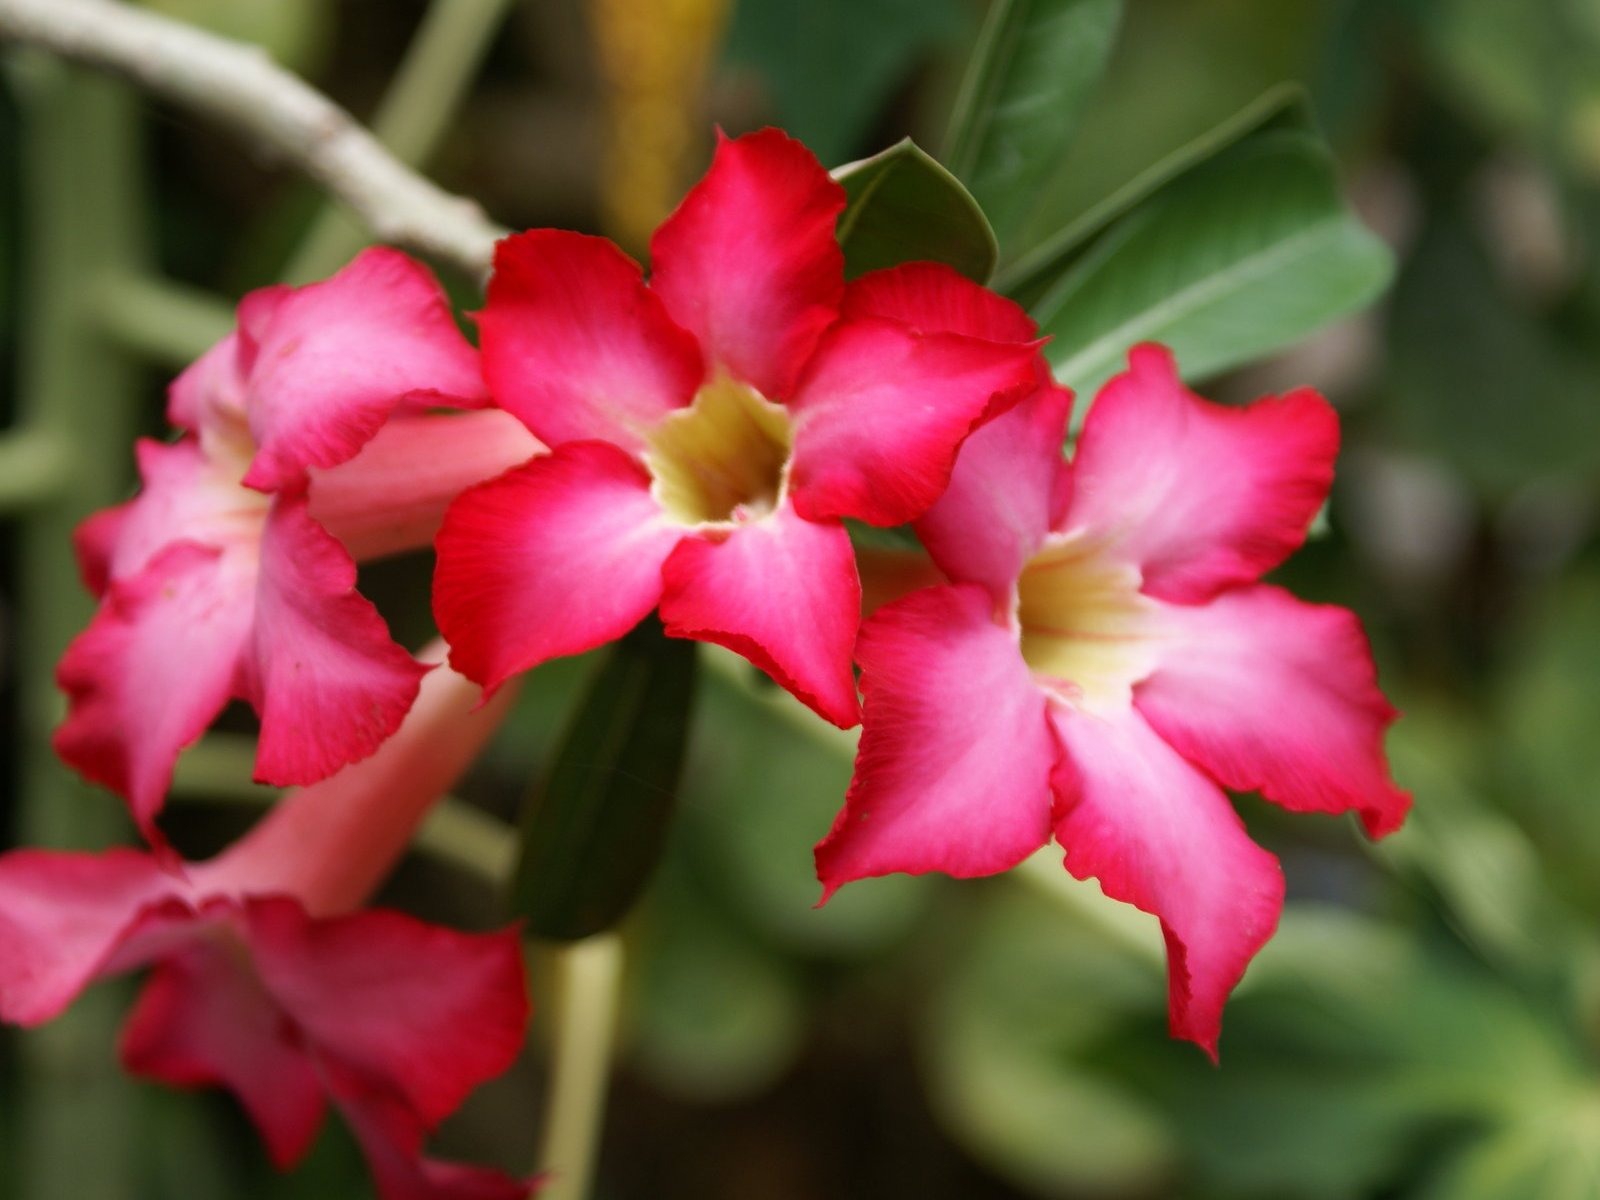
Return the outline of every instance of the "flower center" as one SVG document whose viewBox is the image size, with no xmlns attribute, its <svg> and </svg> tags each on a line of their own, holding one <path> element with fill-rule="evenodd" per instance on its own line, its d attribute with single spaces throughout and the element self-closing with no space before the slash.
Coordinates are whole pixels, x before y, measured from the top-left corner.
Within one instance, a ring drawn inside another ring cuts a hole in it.
<svg viewBox="0 0 1600 1200">
<path fill-rule="evenodd" d="M 1074 535 L 1051 538 L 1025 566 L 1018 582 L 1017 618 L 1020 626 L 1022 655 L 1035 677 L 1061 699 L 1081 709 L 1104 711 L 1129 704 L 1133 686 L 1154 668 L 1153 603 L 1139 593 L 1139 570 L 1106 556 L 1098 546 Z"/>
<path fill-rule="evenodd" d="M 720 377 L 699 390 L 692 404 L 667 416 L 648 435 L 644 461 L 653 478 L 652 492 L 670 517 L 685 525 L 739 522 L 761 518 L 774 510 L 782 499 L 792 441 L 792 428 L 788 413 L 747 386 Z"/>
</svg>

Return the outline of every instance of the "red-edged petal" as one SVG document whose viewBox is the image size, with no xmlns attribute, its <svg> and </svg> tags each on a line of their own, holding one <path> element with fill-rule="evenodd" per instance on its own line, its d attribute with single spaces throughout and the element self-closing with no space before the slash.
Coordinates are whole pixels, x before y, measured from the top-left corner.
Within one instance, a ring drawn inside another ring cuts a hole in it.
<svg viewBox="0 0 1600 1200">
<path fill-rule="evenodd" d="M 1097 878 L 1107 896 L 1130 903 L 1159 918 L 1168 949 L 1170 1019 L 1173 1035 L 1194 1041 L 1215 1059 L 1224 1002 L 1249 962 L 1275 929 L 1282 905 L 1284 884 L 1276 859 L 1253 842 L 1222 791 L 1177 755 L 1132 709 L 1112 717 L 1092 716 L 1053 706 L 1051 715 L 1065 751 L 1055 781 L 1057 796 L 1056 838 L 1066 852 L 1065 867 L 1078 879 Z"/>
<path fill-rule="evenodd" d="M 250 969 L 242 946 L 228 945 L 235 934 L 227 926 L 217 925 L 165 957 L 156 965 L 125 1025 L 119 1052 L 128 1071 L 181 1087 L 221 1085 L 233 1093 L 254 1119 L 275 1165 L 284 1170 L 302 1158 L 317 1133 L 326 1107 L 319 1075 L 299 1035 Z"/>
<path fill-rule="evenodd" d="M 309 495 L 310 513 L 359 561 L 430 545 L 452 500 L 467 487 L 488 480 L 542 452 L 544 448 L 518 419 L 496 408 L 468 413 L 395 416 L 353 459 L 327 471 L 313 470 Z"/>
<path fill-rule="evenodd" d="M 333 1062 L 326 1067 L 330 1093 L 354 1133 L 368 1161 L 381 1200 L 520 1200 L 534 1189 L 534 1181 L 518 1180 L 490 1168 L 432 1160 L 421 1155 L 426 1131 L 412 1112 L 394 1095 Z"/>
<path fill-rule="evenodd" d="M 1142 568 L 1146 593 L 1183 604 L 1203 601 L 1228 586 L 1254 581 L 1298 548 L 1331 483 L 1339 438 L 1337 415 L 1317 393 L 1305 389 L 1236 409 L 1207 402 L 1181 386 L 1171 352 L 1160 346 L 1144 345 L 1130 351 L 1130 369 L 1107 383 L 1088 414 L 1073 464 L 1073 492 L 1063 526 L 1113 541 L 1117 553 Z"/>
<path fill-rule="evenodd" d="M 1072 398 L 1068 390 L 1048 384 L 1006 413 L 975 431 L 962 446 L 945 492 L 916 524 L 917 534 L 938 565 L 953 578 L 985 584 L 998 599 L 1007 598 L 1023 566 L 1051 529 L 1053 496 L 1066 466 L 1062 451 Z"/>
<path fill-rule="evenodd" d="M 575 442 L 462 494 L 449 510 L 436 542 L 438 558 L 434 584 L 434 612 L 441 631 L 451 645 L 451 665 L 491 691 L 512 675 L 551 658 L 587 651 L 623 635 L 655 606 L 661 595 L 661 567 L 682 533 L 665 520 L 651 495 L 649 475 L 624 452 L 604 442 Z"/>
<path fill-rule="evenodd" d="M 149 855 L 126 849 L 114 849 L 102 854 L 70 853 L 24 850 L 0 856 L 0 1020 L 30 1027 L 58 1016 L 101 971 L 134 929 L 143 908 L 174 892 L 175 882 Z"/>
<path fill-rule="evenodd" d="M 1356 616 L 1344 608 L 1305 604 L 1276 587 L 1254 586 L 1225 592 L 1203 607 L 1169 606 L 1160 614 L 1162 653 L 1156 670 L 1135 691 L 1137 708 L 1168 743 L 1231 790 L 1255 791 L 1293 811 L 1359 812 L 1370 835 L 1378 838 L 1400 827 L 1411 799 L 1390 780 L 1383 749 L 1384 732 L 1397 715 L 1378 689 L 1370 650 Z"/>
<path fill-rule="evenodd" d="M 865 700 L 863 732 L 847 803 L 815 854 L 825 897 L 850 880 L 889 873 L 940 871 L 959 878 L 986 875 L 1009 869 L 1048 840 L 1051 816 L 1050 774 L 1058 753 L 1046 717 L 1044 696 L 1033 683 L 1019 652 L 1015 633 L 996 623 L 990 594 L 973 584 L 930 588 L 884 608 L 864 623 L 857 649 Z"/>
<path fill-rule="evenodd" d="M 931 262 L 914 262 L 871 272 L 847 284 L 841 314 L 847 318 L 876 317 L 894 320 L 922 333 L 954 333 L 990 341 L 1033 344 L 1038 327 L 1018 304 L 966 278 L 949 266 Z"/>
<path fill-rule="evenodd" d="M 843 287 L 843 256 L 835 237 L 835 224 L 847 201 L 843 188 L 831 179 L 809 150 L 777 129 L 768 129 L 730 140 L 720 135 L 711 167 L 651 240 L 652 288 L 677 323 L 695 334 L 710 360 L 773 400 L 786 398 L 819 337 L 836 316 Z"/>
<path fill-rule="evenodd" d="M 428 269 L 394 249 L 375 247 L 364 251 L 332 278 L 283 294 L 252 336 L 257 348 L 250 370 L 247 416 L 257 449 L 244 484 L 268 492 L 302 479 L 308 467 L 328 467 L 351 458 L 402 402 L 470 407 L 485 402 L 486 394 L 475 352 L 456 326 L 444 293 Z"/>
<path fill-rule="evenodd" d="M 90 625 L 70 644 L 57 669 L 57 683 L 68 694 L 69 712 L 53 741 L 57 754 L 84 775 L 124 796 L 145 835 L 160 844 L 153 822 L 163 802 L 179 751 L 196 739 L 231 697 L 236 667 L 247 642 L 254 609 L 255 568 L 249 557 L 184 542 L 163 549 L 138 575 L 113 583 Z"/>
<path fill-rule="evenodd" d="M 986 342 L 947 334 L 920 335 L 893 321 L 865 319 L 837 324 L 826 334 L 799 384 L 791 407 L 795 414 L 795 438 L 789 483 L 796 510 L 810 521 L 855 517 L 876 525 L 897 526 L 922 515 L 947 486 L 959 446 L 972 430 L 1020 400 L 1036 383 L 1033 346 Z"/>
<path fill-rule="evenodd" d="M 843 728 L 854 726 L 859 718 L 851 655 L 860 614 L 861 592 L 848 535 L 841 526 L 808 523 L 786 503 L 765 518 L 723 534 L 685 537 L 664 564 L 661 615 L 667 634 L 720 644 L 744 656 L 825 718 Z"/>
<path fill-rule="evenodd" d="M 277 785 L 313 783 L 371 754 L 396 730 L 415 698 L 425 668 L 393 641 L 379 612 L 356 591 L 356 568 L 345 549 L 307 514 L 305 497 L 283 496 L 274 505 L 262 542 L 255 622 L 248 654 L 242 666 L 240 685 L 262 719 L 255 778 Z"/>
<path fill-rule="evenodd" d="M 690 403 L 706 372 L 695 337 L 672 322 L 659 298 L 643 284 L 640 267 L 608 240 L 560 230 L 542 229 L 511 236 L 498 244 L 485 307 L 478 315 L 485 375 L 496 403 L 521 420 L 550 447 L 577 440 L 602 440 L 637 452 L 645 432 L 669 412 Z"/>
<path fill-rule="evenodd" d="M 464 934 L 388 910 L 369 910 L 314 922 L 293 900 L 250 900 L 245 909 L 247 938 L 262 985 L 324 1059 L 336 1060 L 365 1080 L 394 1091 L 429 1128 L 455 1110 L 471 1090 L 507 1069 L 521 1048 L 528 1011 L 523 962 L 516 933 Z"/>
</svg>

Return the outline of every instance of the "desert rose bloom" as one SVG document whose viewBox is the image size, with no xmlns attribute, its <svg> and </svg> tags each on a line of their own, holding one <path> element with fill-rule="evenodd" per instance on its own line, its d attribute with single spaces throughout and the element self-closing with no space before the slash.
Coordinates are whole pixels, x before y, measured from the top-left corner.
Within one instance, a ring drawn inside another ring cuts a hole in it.
<svg viewBox="0 0 1600 1200">
<path fill-rule="evenodd" d="M 177 378 L 170 391 L 169 417 L 185 434 L 171 445 L 145 440 L 137 448 L 144 489 L 134 500 L 88 519 L 78 533 L 84 578 L 102 602 L 90 626 L 72 643 L 57 672 L 71 705 L 55 745 L 67 763 L 126 797 L 145 835 L 158 842 L 154 823 L 180 749 L 194 740 L 232 697 L 247 699 L 262 717 L 256 778 L 277 785 L 312 783 L 370 754 L 392 733 L 413 701 L 423 669 L 392 639 L 374 607 L 356 592 L 353 553 L 366 558 L 430 542 L 447 502 L 462 488 L 523 460 L 538 446 L 519 424 L 497 411 L 444 414 L 430 408 L 479 406 L 486 401 L 475 351 L 457 330 L 439 286 L 424 268 L 394 250 L 373 248 L 324 283 L 255 291 L 240 303 L 238 328 Z"/>
<path fill-rule="evenodd" d="M 437 541 L 435 613 L 457 669 L 489 688 L 549 658 L 589 650 L 621 635 L 657 606 L 668 634 L 719 643 L 743 655 L 827 719 L 846 727 L 859 719 L 850 656 L 859 620 L 860 587 L 842 517 L 895 526 L 922 514 L 943 490 L 961 440 L 1032 387 L 1033 347 L 987 341 L 962 322 L 989 294 L 952 272 L 916 273 L 920 302 L 950 314 L 940 331 L 917 330 L 892 317 L 855 311 L 854 296 L 866 280 L 846 286 L 835 226 L 846 197 L 808 151 L 776 129 L 719 142 L 711 169 L 653 236 L 648 287 L 637 264 L 606 240 L 555 230 L 529 231 L 500 243 L 480 325 L 485 376 L 496 403 L 519 417 L 554 452 L 466 493 L 451 507 Z"/>
<path fill-rule="evenodd" d="M 1159 918 L 1169 952 L 1171 1029 L 1214 1055 L 1225 998 L 1278 922 L 1284 886 L 1277 860 L 1250 839 L 1222 789 L 1254 791 L 1295 812 L 1358 812 L 1372 837 L 1395 830 L 1410 801 L 1390 780 L 1381 742 L 1394 713 L 1377 689 L 1371 655 L 1356 618 L 1345 609 L 1304 603 L 1258 580 L 1297 547 L 1330 486 L 1339 433 L 1333 409 L 1308 390 L 1234 409 L 1209 403 L 1184 390 L 1166 349 L 1142 345 L 1091 408 L 1070 467 L 1060 456 L 1071 397 L 1047 387 L 968 440 L 947 493 L 917 527 L 927 549 L 951 581 L 886 605 L 864 623 L 857 652 L 865 704 L 862 740 L 847 803 L 816 856 L 826 894 L 853 879 L 899 871 L 981 876 L 1010 868 L 1055 836 L 1071 873 Z M 914 321 L 903 295 L 880 301 Z"/>
<path fill-rule="evenodd" d="M 397 912 L 357 909 L 397 860 L 420 817 L 475 756 L 506 710 L 502 700 L 479 709 L 480 689 L 450 671 L 431 674 L 400 732 L 368 760 L 286 798 L 248 835 L 219 857 L 172 874 L 148 854 L 120 848 L 100 855 L 22 850 L 0 857 L 0 1020 L 31 1026 L 53 1019 L 94 979 L 148 966 L 152 972 L 123 1031 L 120 1056 L 129 1071 L 181 1086 L 220 1085 L 234 1093 L 253 1119 L 275 1164 L 286 1169 L 308 1151 L 331 1099 L 357 1135 L 385 1200 L 509 1200 L 527 1194 L 528 1185 L 488 1170 L 426 1160 L 420 1152 L 425 1136 L 480 1083 L 504 1070 L 519 1051 L 528 1007 L 516 934 L 470 935 L 428 925 Z"/>
</svg>

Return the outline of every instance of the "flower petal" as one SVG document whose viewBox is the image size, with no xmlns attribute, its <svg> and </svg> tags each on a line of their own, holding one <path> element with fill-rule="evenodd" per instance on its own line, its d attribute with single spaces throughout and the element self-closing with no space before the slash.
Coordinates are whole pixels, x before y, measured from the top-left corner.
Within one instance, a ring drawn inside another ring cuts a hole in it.
<svg viewBox="0 0 1600 1200">
<path fill-rule="evenodd" d="M 246 415 L 258 450 L 243 481 L 250 487 L 269 492 L 301 479 L 308 467 L 328 467 L 353 457 L 403 401 L 469 408 L 487 400 L 476 353 L 455 325 L 446 296 L 428 269 L 393 248 L 376 247 L 367 249 L 330 279 L 281 294 L 272 312 L 253 333 L 257 353 L 250 368 Z"/>
<path fill-rule="evenodd" d="M 644 286 L 639 266 L 606 239 L 541 228 L 506 238 L 497 245 L 486 305 L 479 315 L 484 371 L 496 403 L 522 420 L 542 441 L 553 447 L 570 441 L 600 439 L 637 452 L 645 432 L 670 411 L 689 404 L 706 374 L 701 352 L 692 335 L 674 324 L 657 296 Z"/>
<path fill-rule="evenodd" d="M 974 282 L 943 263 L 914 262 L 867 273 L 846 285 L 841 314 L 847 318 L 877 317 L 897 321 L 920 333 L 953 333 L 996 342 L 1033 343 L 1037 336 L 1037 326 L 1018 304 Z"/>
<path fill-rule="evenodd" d="M 212 928 L 163 958 L 155 967 L 125 1025 L 120 1048 L 123 1064 L 130 1072 L 182 1087 L 222 1085 L 235 1095 L 254 1119 L 276 1167 L 284 1169 L 302 1159 L 319 1129 L 326 1107 L 316 1067 L 293 1027 L 248 968 L 238 949 L 230 946 L 231 930 Z"/>
<path fill-rule="evenodd" d="M 158 845 L 163 844 L 153 822 L 162 805 L 179 751 L 197 739 L 232 695 L 235 672 L 248 639 L 254 608 L 255 568 L 251 558 L 182 541 L 161 551 L 136 576 L 113 583 L 89 626 L 70 645 L 57 668 L 57 683 L 68 694 L 69 712 L 52 741 L 59 756 L 82 774 L 124 796 L 144 835 Z"/>
<path fill-rule="evenodd" d="M 434 586 L 434 609 L 439 628 L 451 645 L 451 665 L 491 691 L 512 675 L 552 658 L 590 650 L 624 634 L 655 606 L 661 595 L 661 566 L 682 533 L 663 519 L 644 470 L 621 450 L 602 442 L 574 442 L 462 494 L 449 510 L 436 542 L 438 557 Z"/>
<path fill-rule="evenodd" d="M 790 487 L 796 510 L 810 521 L 854 517 L 882 526 L 900 525 L 923 514 L 947 486 L 958 448 L 972 430 L 1020 400 L 1034 387 L 1036 349 L 1031 345 L 993 343 L 947 334 L 920 335 L 895 322 L 873 318 L 839 323 L 827 332 L 801 380 L 791 406 L 796 418 Z"/>
<path fill-rule="evenodd" d="M 1161 613 L 1163 654 L 1155 671 L 1136 691 L 1136 705 L 1151 725 L 1176 750 L 1233 791 L 1255 791 L 1293 811 L 1335 812 L 1358 811 L 1370 835 L 1377 838 L 1400 827 L 1411 799 L 1390 780 L 1382 738 L 1397 714 L 1380 693 L 1369 648 L 1355 615 L 1343 608 L 1305 604 L 1276 587 L 1254 586 L 1225 592 L 1203 607 L 1169 606 Z"/>
<path fill-rule="evenodd" d="M 1276 928 L 1285 889 L 1276 859 L 1253 842 L 1223 793 L 1177 754 L 1131 709 L 1115 716 L 1088 715 L 1052 705 L 1052 718 L 1065 752 L 1054 782 L 1057 792 L 1056 839 L 1066 851 L 1066 869 L 1078 879 L 1098 878 L 1105 894 L 1159 917 L 1168 948 L 1170 1018 L 1173 1035 L 1196 1042 L 1215 1059 L 1224 1002 L 1248 963 Z"/>
<path fill-rule="evenodd" d="M 0 1021 L 27 1026 L 39 1025 L 59 1015 L 102 970 L 135 927 L 142 909 L 174 892 L 175 882 L 149 855 L 121 848 L 97 854 L 20 850 L 0 856 Z"/>
<path fill-rule="evenodd" d="M 358 562 L 431 545 L 450 502 L 463 490 L 522 463 L 545 449 L 520 421 L 498 408 L 466 413 L 394 416 L 354 458 L 330 470 L 313 470 L 308 499 L 312 516 L 340 541 Z"/>
<path fill-rule="evenodd" d="M 1210 403 L 1187 391 L 1179 381 L 1171 352 L 1160 346 L 1144 345 L 1130 351 L 1130 370 L 1106 383 L 1087 417 L 1073 465 L 1073 492 L 1063 526 L 1115 542 L 1115 552 L 1142 568 L 1146 593 L 1175 602 L 1199 603 L 1228 586 L 1255 581 L 1299 546 L 1331 483 L 1339 438 L 1337 415 L 1318 394 L 1304 389 L 1237 409 Z"/>
<path fill-rule="evenodd" d="M 454 1110 L 477 1085 L 507 1070 L 521 1047 L 529 1008 L 517 933 L 467 934 L 425 923 L 399 912 L 375 909 L 314 922 L 296 902 L 285 899 L 250 900 L 245 911 L 247 937 L 262 984 L 322 1057 L 337 1061 L 361 1077 L 400 1096 L 429 1128 Z"/>
<path fill-rule="evenodd" d="M 843 256 L 835 237 L 835 224 L 846 203 L 845 193 L 803 145 L 774 128 L 730 140 L 720 135 L 711 167 L 651 240 L 652 288 L 677 323 L 696 334 L 710 361 L 774 400 L 786 399 L 822 332 L 835 318 L 843 287 Z"/>
<path fill-rule="evenodd" d="M 1058 753 L 1045 715 L 1045 698 L 1033 683 L 1020 654 L 1014 633 L 995 622 L 993 601 L 981 587 L 960 585 L 930 588 L 885 607 L 864 623 L 857 649 L 865 701 L 863 732 L 847 803 L 815 854 L 825 897 L 850 880 L 889 873 L 940 871 L 956 877 L 982 876 L 1009 869 L 1048 840 L 1051 815 L 1050 775 Z"/>
<path fill-rule="evenodd" d="M 848 535 L 841 526 L 813 524 L 799 517 L 787 503 L 763 519 L 737 527 L 726 535 L 684 537 L 663 566 L 662 618 L 667 634 L 720 644 L 744 656 L 829 721 L 848 729 L 860 719 L 850 658 L 860 614 L 861 592 Z"/>
<path fill-rule="evenodd" d="M 137 497 L 121 507 L 122 516 L 110 528 L 92 531 L 87 534 L 99 544 L 94 549 L 110 552 L 105 569 L 111 579 L 135 576 L 160 552 L 179 541 L 190 541 L 218 549 L 254 547 L 269 500 L 237 486 L 237 477 L 206 453 L 198 439 L 186 436 L 172 444 L 142 438 L 134 446 L 143 486 Z M 115 542 L 107 545 L 106 534 L 114 534 Z"/>
<path fill-rule="evenodd" d="M 268 520 L 262 543 L 255 621 L 250 648 L 241 669 L 240 687 L 262 718 L 256 765 L 256 780 L 281 785 L 313 783 L 373 753 L 399 725 L 415 698 L 420 680 L 427 670 L 393 642 L 383 620 L 371 603 L 357 593 L 355 565 L 340 544 L 308 515 L 304 496 L 279 496 Z"/>
<path fill-rule="evenodd" d="M 1053 496 L 1067 467 L 1062 451 L 1072 399 L 1070 391 L 1052 384 L 1041 388 L 1011 410 L 975 431 L 961 447 L 946 491 L 916 524 L 917 535 L 939 566 L 954 579 L 983 583 L 998 600 L 1008 598 L 1026 560 L 1036 551 L 1051 528 Z"/>
<path fill-rule="evenodd" d="M 187 367 L 173 380 L 168 389 L 167 420 L 174 426 L 194 433 L 207 445 L 234 438 L 245 426 L 245 409 L 247 385 L 244 363 L 255 348 L 238 332 L 233 330 Z"/>
<path fill-rule="evenodd" d="M 368 1161 L 381 1200 L 520 1200 L 531 1193 L 533 1181 L 517 1180 L 493 1169 L 428 1159 L 421 1152 L 426 1130 L 399 1099 L 334 1063 L 326 1069 L 331 1095 L 354 1133 Z"/>
</svg>

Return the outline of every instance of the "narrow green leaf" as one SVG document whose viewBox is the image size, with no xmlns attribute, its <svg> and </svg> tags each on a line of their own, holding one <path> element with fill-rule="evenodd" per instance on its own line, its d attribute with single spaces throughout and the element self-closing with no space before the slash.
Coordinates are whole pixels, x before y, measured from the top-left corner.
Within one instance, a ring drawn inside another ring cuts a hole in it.
<svg viewBox="0 0 1600 1200">
<path fill-rule="evenodd" d="M 1381 291 L 1393 271 L 1390 251 L 1355 219 L 1343 203 L 1332 159 L 1317 137 L 1287 129 L 1259 134 L 1179 180 L 1107 229 L 1030 308 L 1032 315 L 1053 339 L 1046 352 L 1060 381 L 1087 396 L 1122 366 L 1130 346 L 1152 340 L 1170 345 L 1187 377 L 1202 377 L 1288 345 L 1331 320 L 1364 306 Z"/>
<path fill-rule="evenodd" d="M 993 285 L 1026 306 L 1039 297 L 1094 236 L 1167 185 L 1249 138 L 1274 129 L 1312 130 L 1313 126 L 1303 91 L 1296 85 L 1284 84 L 1268 90 L 1232 116 L 1162 158 L 1064 226 L 1036 248 L 1001 270 Z"/>
<path fill-rule="evenodd" d="M 951 171 L 967 182 L 1005 243 L 1010 242 L 1077 129 L 1077 118 L 1105 69 L 1123 10 L 1121 0 L 994 0 L 958 94 L 945 143 Z"/>
<path fill-rule="evenodd" d="M 554 939 L 579 939 L 611 927 L 629 910 L 658 862 L 674 805 L 689 732 L 696 668 L 695 643 L 666 637 L 653 617 L 617 642 L 580 704 L 548 776 L 525 813 L 521 856 L 512 887 L 511 908 L 528 921 L 530 933 Z"/>
<path fill-rule="evenodd" d="M 844 187 L 849 199 L 838 225 L 838 238 L 845 255 L 847 278 L 909 261 L 931 260 L 945 263 L 980 283 L 991 276 L 997 257 L 997 243 L 983 212 L 959 180 L 908 138 L 869 158 L 839 166 L 832 174 Z"/>
</svg>

